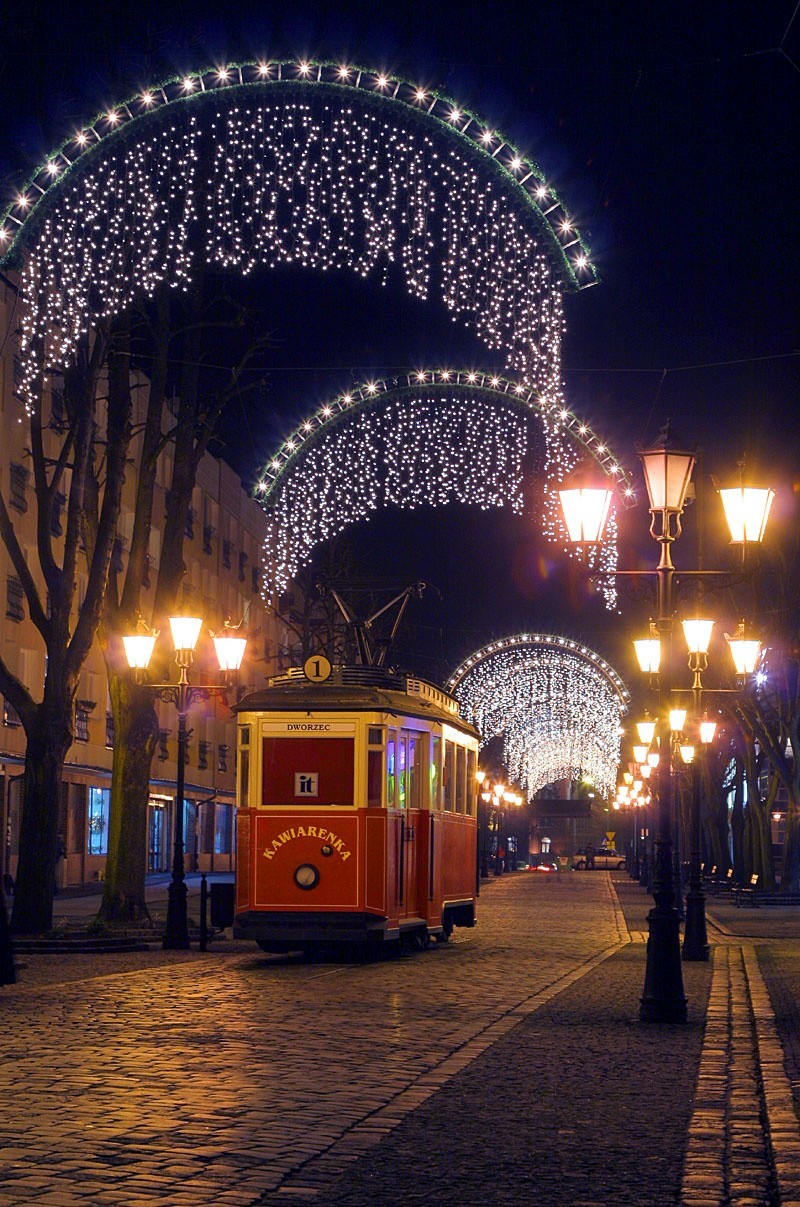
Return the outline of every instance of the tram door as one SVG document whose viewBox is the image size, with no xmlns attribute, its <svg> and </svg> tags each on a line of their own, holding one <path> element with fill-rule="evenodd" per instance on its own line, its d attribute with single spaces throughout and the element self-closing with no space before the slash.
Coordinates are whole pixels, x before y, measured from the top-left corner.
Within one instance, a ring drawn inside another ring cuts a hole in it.
<svg viewBox="0 0 800 1207">
<path fill-rule="evenodd" d="M 420 912 L 419 887 L 419 861 L 422 848 L 422 830 L 423 816 L 420 811 L 423 739 L 423 735 L 403 731 L 399 736 L 398 763 L 398 803 L 403 812 L 403 900 L 400 912 L 402 916 L 417 916 Z"/>
</svg>

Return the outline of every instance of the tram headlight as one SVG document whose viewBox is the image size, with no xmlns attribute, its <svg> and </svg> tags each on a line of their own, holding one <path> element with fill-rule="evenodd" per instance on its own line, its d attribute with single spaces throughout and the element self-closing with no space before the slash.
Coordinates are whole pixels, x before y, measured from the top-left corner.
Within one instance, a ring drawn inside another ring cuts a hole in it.
<svg viewBox="0 0 800 1207">
<path fill-rule="evenodd" d="M 298 887 L 304 890 L 311 890 L 318 884 L 320 877 L 319 871 L 313 864 L 304 863 L 297 867 L 294 874 L 294 880 Z"/>
</svg>

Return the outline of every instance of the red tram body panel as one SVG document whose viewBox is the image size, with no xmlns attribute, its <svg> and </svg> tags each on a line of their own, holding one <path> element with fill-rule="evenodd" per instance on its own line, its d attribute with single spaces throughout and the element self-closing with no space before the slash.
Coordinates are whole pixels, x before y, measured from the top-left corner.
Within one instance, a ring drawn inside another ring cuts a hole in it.
<svg viewBox="0 0 800 1207">
<path fill-rule="evenodd" d="M 266 951 L 286 951 L 328 943 L 366 943 L 412 936 L 426 942 L 430 935 L 447 939 L 454 925 L 474 925 L 477 888 L 476 781 L 478 734 L 459 717 L 456 701 L 431 684 L 379 668 L 338 668 L 324 684 L 311 683 L 299 671 L 271 680 L 268 688 L 238 703 L 238 753 L 237 864 L 234 936 L 253 939 Z"/>
</svg>

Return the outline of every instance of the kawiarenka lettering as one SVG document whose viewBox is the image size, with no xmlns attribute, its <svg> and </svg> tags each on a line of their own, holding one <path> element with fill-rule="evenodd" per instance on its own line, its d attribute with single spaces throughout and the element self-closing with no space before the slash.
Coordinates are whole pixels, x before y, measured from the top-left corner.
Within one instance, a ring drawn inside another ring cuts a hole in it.
<svg viewBox="0 0 800 1207">
<path fill-rule="evenodd" d="M 263 856 L 269 860 L 280 850 L 282 846 L 298 838 L 311 837 L 330 845 L 341 857 L 344 862 L 350 857 L 352 853 L 342 839 L 333 832 L 323 827 L 309 825 L 289 828 L 276 836 L 263 852 Z"/>
</svg>

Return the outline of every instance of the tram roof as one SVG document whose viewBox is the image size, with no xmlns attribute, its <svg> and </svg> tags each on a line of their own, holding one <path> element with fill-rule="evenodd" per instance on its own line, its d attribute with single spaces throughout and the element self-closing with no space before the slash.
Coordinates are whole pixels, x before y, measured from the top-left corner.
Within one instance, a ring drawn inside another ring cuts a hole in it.
<svg viewBox="0 0 800 1207">
<path fill-rule="evenodd" d="M 387 668 L 335 667 L 330 679 L 321 684 L 307 680 L 300 669 L 271 678 L 266 688 L 250 693 L 232 707 L 234 712 L 385 712 L 448 724 L 471 736 L 479 738 L 478 731 L 460 716 L 457 701 L 440 688 L 406 673 Z"/>
</svg>

